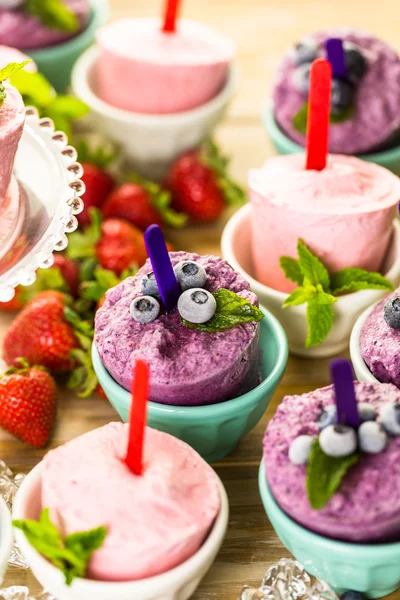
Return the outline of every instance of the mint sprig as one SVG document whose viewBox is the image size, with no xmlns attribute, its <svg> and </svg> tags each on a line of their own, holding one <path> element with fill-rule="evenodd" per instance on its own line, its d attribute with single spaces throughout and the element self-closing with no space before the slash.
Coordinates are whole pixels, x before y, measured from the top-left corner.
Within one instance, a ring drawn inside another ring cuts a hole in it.
<svg viewBox="0 0 400 600">
<path fill-rule="evenodd" d="M 358 452 L 344 457 L 332 457 L 325 454 L 321 449 L 318 438 L 313 443 L 311 450 L 307 468 L 307 474 L 306 485 L 308 498 L 312 508 L 318 510 L 322 509 L 337 490 L 350 468 L 360 460 L 362 455 Z"/>
<path fill-rule="evenodd" d="M 28 541 L 40 554 L 46 558 L 62 571 L 65 576 L 66 584 L 70 585 L 75 577 L 85 577 L 90 559 L 94 551 L 100 548 L 103 544 L 108 530 L 103 526 L 84 532 L 75 533 L 63 538 L 57 528 L 50 520 L 49 509 L 45 508 L 41 513 L 38 521 L 30 520 L 13 520 L 13 526 L 23 531 Z"/>
<path fill-rule="evenodd" d="M 306 135 L 307 126 L 308 110 L 308 102 L 306 102 L 292 118 L 292 124 L 295 129 L 301 134 Z M 352 118 L 354 111 L 354 105 L 346 108 L 342 111 L 340 113 L 330 114 L 330 123 L 333 125 L 342 123 Z"/>
<path fill-rule="evenodd" d="M 25 0 L 24 8 L 27 13 L 37 18 L 41 24 L 50 29 L 56 30 L 67 33 L 74 33 L 78 31 L 80 25 L 77 17 L 62 0 Z"/>
<path fill-rule="evenodd" d="M 200 331 L 205 332 L 214 333 L 230 329 L 240 324 L 252 322 L 259 322 L 264 316 L 261 310 L 246 299 L 239 296 L 230 290 L 221 288 L 211 295 L 213 295 L 216 301 L 217 307 L 214 315 L 208 322 L 201 324 L 195 324 L 182 319 L 183 324 L 188 327 Z"/>
<path fill-rule="evenodd" d="M 308 332 L 305 344 L 307 348 L 317 346 L 326 339 L 334 323 L 334 312 L 332 306 L 337 300 L 337 296 L 344 293 L 350 293 L 365 289 L 393 290 L 394 288 L 391 282 L 379 273 L 371 272 L 357 268 L 345 268 L 331 275 L 318 257 L 314 255 L 300 238 L 297 246 L 298 260 L 285 256 L 280 258 L 280 265 L 287 279 L 295 283 L 299 286 L 288 296 L 283 304 L 283 308 L 300 305 L 306 303 L 307 305 L 306 315 L 308 327 Z"/>
<path fill-rule="evenodd" d="M 0 106 L 3 104 L 6 97 L 5 87 L 1 84 L 15 74 L 23 69 L 31 60 L 29 59 L 20 63 L 14 62 L 10 63 L 0 70 Z"/>
</svg>

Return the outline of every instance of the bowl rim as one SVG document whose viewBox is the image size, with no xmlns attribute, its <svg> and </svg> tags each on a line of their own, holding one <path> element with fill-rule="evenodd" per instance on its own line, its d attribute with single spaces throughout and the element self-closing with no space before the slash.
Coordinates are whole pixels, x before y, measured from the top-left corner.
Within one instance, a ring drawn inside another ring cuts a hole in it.
<svg viewBox="0 0 400 600">
<path fill-rule="evenodd" d="M 11 550 L 13 541 L 13 532 L 11 522 L 11 516 L 10 511 L 2 497 L 0 497 L 0 584 L 1 584 L 3 575 L 7 565 Z"/>
<path fill-rule="evenodd" d="M 394 551 L 400 555 L 400 542 L 366 544 L 333 539 L 318 534 L 307 529 L 299 524 L 287 515 L 279 506 L 273 496 L 266 479 L 265 472 L 264 457 L 260 463 L 258 478 L 259 490 L 264 507 L 269 517 L 266 505 L 268 505 L 269 510 L 274 513 L 286 530 L 288 530 L 295 536 L 302 536 L 303 541 L 311 547 L 319 547 L 324 546 L 342 554 L 344 556 L 353 556 L 356 551 L 358 561 L 369 558 L 373 555 L 379 555 L 380 563 L 385 556 L 392 555 Z"/>
<path fill-rule="evenodd" d="M 89 21 L 87 25 L 83 30 L 73 37 L 55 45 L 42 48 L 26 49 L 22 50 L 34 59 L 41 60 L 51 57 L 54 61 L 64 57 L 64 53 L 78 45 L 91 44 L 95 31 L 108 20 L 109 14 L 109 5 L 107 0 L 89 0 L 91 5 L 91 13 Z"/>
<path fill-rule="evenodd" d="M 254 292 L 258 295 L 272 297 L 282 304 L 290 294 L 267 286 L 258 281 L 243 268 L 236 257 L 233 247 L 233 241 L 238 235 L 238 231 L 242 224 L 246 219 L 250 219 L 251 208 L 251 204 L 249 203 L 237 210 L 226 224 L 222 234 L 221 240 L 222 254 L 235 270 L 239 271 L 250 284 Z M 345 310 L 353 304 L 355 293 L 360 298 L 368 295 L 377 290 L 360 290 L 339 297 L 335 306 L 340 305 Z M 400 274 L 400 261 L 394 260 L 392 265 L 388 271 L 383 275 L 387 278 L 399 279 Z M 391 247 L 396 242 L 400 247 L 400 220 L 396 218 L 393 221 L 393 235 L 391 241 Z M 302 307 L 295 307 L 299 309 Z"/>
<path fill-rule="evenodd" d="M 360 337 L 362 328 L 368 317 L 378 303 L 382 301 L 382 298 L 374 303 L 364 311 L 358 318 L 353 327 L 350 338 L 350 355 L 354 370 L 358 373 L 362 373 L 362 381 L 374 383 L 382 383 L 374 376 L 365 362 L 362 356 L 360 348 Z"/>
<path fill-rule="evenodd" d="M 238 78 L 238 69 L 232 62 L 229 66 L 227 80 L 221 91 L 209 101 L 188 111 L 158 115 L 134 112 L 115 107 L 104 101 L 93 91 L 89 83 L 88 74 L 94 66 L 99 55 L 99 49 L 94 45 L 81 54 L 75 64 L 72 72 L 71 81 L 72 88 L 76 96 L 85 102 L 91 109 L 105 117 L 124 123 L 131 123 L 152 126 L 162 126 L 166 128 L 176 125 L 182 125 L 202 118 L 217 111 L 222 107 L 227 104 L 236 91 Z"/>
<path fill-rule="evenodd" d="M 304 147 L 293 141 L 281 130 L 276 121 L 274 115 L 274 101 L 270 98 L 264 102 L 264 105 L 262 111 L 262 119 L 264 127 L 270 136 L 272 140 L 276 140 L 281 145 L 285 145 L 290 153 L 295 153 L 304 152 Z M 354 155 L 362 160 L 366 160 L 369 162 L 378 162 L 382 160 L 390 161 L 399 160 L 400 156 L 400 144 L 399 146 L 378 152 L 359 154 Z"/>
<path fill-rule="evenodd" d="M 137 593 L 161 589 L 165 589 L 182 581 L 187 581 L 196 574 L 212 554 L 218 551 L 225 536 L 229 518 L 229 502 L 225 488 L 217 473 L 213 472 L 219 488 L 221 504 L 219 512 L 208 535 L 196 553 L 183 562 L 168 571 L 155 576 L 137 580 L 116 582 L 112 581 L 93 580 L 84 578 L 76 578 L 71 588 L 72 592 L 80 593 L 90 591 L 94 592 L 104 591 L 105 587 L 109 593 L 116 588 L 115 592 L 133 591 Z M 40 485 L 43 467 L 43 459 L 31 470 L 22 483 L 15 497 L 12 512 L 13 519 L 25 519 L 25 513 L 23 509 L 24 501 L 27 494 L 31 493 L 34 487 Z M 40 568 L 46 569 L 46 576 L 54 578 L 63 574 L 32 547 L 21 530 L 15 529 L 16 538 L 21 550 L 29 562 L 34 558 L 35 564 L 40 563 Z"/>
<path fill-rule="evenodd" d="M 261 383 L 251 390 L 242 395 L 232 399 L 217 403 L 200 406 L 179 406 L 163 404 L 151 401 L 148 402 L 148 408 L 149 414 L 154 413 L 168 413 L 168 417 L 172 419 L 175 417 L 181 418 L 184 414 L 188 419 L 204 420 L 208 415 L 211 408 L 213 418 L 229 415 L 233 411 L 254 405 L 254 398 L 256 394 L 261 396 L 264 391 L 266 395 L 268 389 L 273 389 L 281 377 L 286 367 L 288 358 L 288 343 L 287 338 L 282 326 L 276 317 L 266 309 L 260 305 L 260 309 L 264 314 L 264 318 L 272 330 L 278 345 L 278 350 L 274 366 L 268 375 Z M 129 407 L 131 393 L 117 383 L 104 366 L 94 343 L 92 344 L 92 359 L 96 371 L 100 371 L 102 375 L 99 379 L 106 378 L 110 387 L 116 390 L 116 396 L 123 394 L 127 401 Z"/>
</svg>

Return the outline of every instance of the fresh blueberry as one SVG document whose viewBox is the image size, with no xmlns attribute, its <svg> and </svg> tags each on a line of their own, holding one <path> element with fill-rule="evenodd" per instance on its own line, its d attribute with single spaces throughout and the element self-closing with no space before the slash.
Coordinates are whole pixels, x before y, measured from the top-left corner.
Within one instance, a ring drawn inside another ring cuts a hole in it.
<svg viewBox="0 0 400 600">
<path fill-rule="evenodd" d="M 318 46 L 317 42 L 310 38 L 307 38 L 300 42 L 295 45 L 289 52 L 290 57 L 296 66 L 306 63 L 310 63 L 314 61 L 318 56 Z"/>
<path fill-rule="evenodd" d="M 365 403 L 359 403 L 358 406 L 358 411 L 360 419 L 362 422 L 371 421 L 375 421 L 375 420 L 377 416 L 376 410 L 371 404 Z"/>
<path fill-rule="evenodd" d="M 388 403 L 381 407 L 380 412 L 380 419 L 383 426 L 388 433 L 396 436 L 400 435 L 400 404 Z"/>
<path fill-rule="evenodd" d="M 354 44 L 350 42 L 344 42 L 345 60 L 346 66 L 347 68 L 348 78 L 356 83 L 365 75 L 367 68 L 367 63 L 365 57 L 364 57 L 360 48 Z"/>
<path fill-rule="evenodd" d="M 300 65 L 293 71 L 292 78 L 292 82 L 295 87 L 304 94 L 308 94 L 309 90 L 310 82 L 310 75 L 311 63 L 305 63 Z"/>
<path fill-rule="evenodd" d="M 390 327 L 394 329 L 400 329 L 400 297 L 394 297 L 396 298 L 389 299 L 386 303 L 383 310 L 383 315 L 385 320 Z"/>
<path fill-rule="evenodd" d="M 349 590 L 344 592 L 340 595 L 340 600 L 366 600 L 366 596 L 362 592 Z"/>
<path fill-rule="evenodd" d="M 330 425 L 321 431 L 319 438 L 320 447 L 326 455 L 334 457 L 344 457 L 353 454 L 357 448 L 357 435 L 355 430 L 350 427 L 338 424 L 336 425 Z"/>
<path fill-rule="evenodd" d="M 154 272 L 152 271 L 142 277 L 141 282 L 141 292 L 145 295 L 152 296 L 160 299 L 160 295 L 159 291 Z"/>
<path fill-rule="evenodd" d="M 147 295 L 136 297 L 131 303 L 130 308 L 130 313 L 133 319 L 138 322 L 144 324 L 150 323 L 156 319 L 160 311 L 160 304 L 154 297 Z"/>
<path fill-rule="evenodd" d="M 209 321 L 214 315 L 216 311 L 216 301 L 210 292 L 200 288 L 193 288 L 182 293 L 178 301 L 178 310 L 182 318 L 192 323 L 199 324 Z"/>
<path fill-rule="evenodd" d="M 309 435 L 301 435 L 293 440 L 289 449 L 289 458 L 292 463 L 296 465 L 303 465 L 308 462 L 311 449 L 313 443 L 315 438 Z"/>
<path fill-rule="evenodd" d="M 347 108 L 353 104 L 354 96 L 354 89 L 352 84 L 347 81 L 337 78 L 332 79 L 331 98 L 331 114 L 340 114 Z"/>
<path fill-rule="evenodd" d="M 363 451 L 372 454 L 380 454 L 385 448 L 388 441 L 388 437 L 382 426 L 375 421 L 366 421 L 359 426 L 358 433 L 359 448 Z"/>
<path fill-rule="evenodd" d="M 203 288 L 207 279 L 207 275 L 205 269 L 198 263 L 194 261 L 180 261 L 174 268 L 175 275 L 183 292 L 189 289 L 196 288 Z"/>
<path fill-rule="evenodd" d="M 337 423 L 337 411 L 335 405 L 329 405 L 323 409 L 318 418 L 317 422 L 320 430 L 325 428 L 330 425 Z"/>
</svg>

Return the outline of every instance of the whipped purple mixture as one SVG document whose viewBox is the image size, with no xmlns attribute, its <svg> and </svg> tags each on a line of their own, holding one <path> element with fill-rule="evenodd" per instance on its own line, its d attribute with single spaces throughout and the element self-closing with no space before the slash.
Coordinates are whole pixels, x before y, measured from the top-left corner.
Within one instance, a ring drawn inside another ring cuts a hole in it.
<svg viewBox="0 0 400 600">
<path fill-rule="evenodd" d="M 353 85 L 352 109 L 351 117 L 341 122 L 331 123 L 329 139 L 329 152 L 345 154 L 360 154 L 374 151 L 395 143 L 400 129 L 400 59 L 396 52 L 385 43 L 364 31 L 347 29 L 333 29 L 316 33 L 303 41 L 306 45 L 310 39 L 318 43 L 317 57 L 327 58 L 324 41 L 330 37 L 337 37 L 353 44 L 360 52 L 365 62 L 365 71 Z M 273 95 L 275 120 L 279 126 L 288 137 L 301 145 L 305 146 L 305 135 L 294 127 L 292 120 L 307 101 L 307 66 L 296 66 L 293 52 L 297 51 L 292 48 L 285 57 L 278 71 Z M 340 93 L 342 100 L 350 90 L 346 84 L 341 85 Z"/>
<path fill-rule="evenodd" d="M 364 454 L 358 463 L 347 472 L 338 490 L 322 510 L 314 510 L 310 506 L 306 490 L 306 465 L 293 465 L 288 456 L 289 449 L 294 439 L 300 435 L 316 436 L 319 432 L 317 420 L 325 407 L 335 404 L 333 387 L 329 386 L 305 394 L 285 397 L 267 428 L 263 444 L 263 454 L 267 481 L 277 503 L 290 517 L 306 528 L 328 537 L 346 540 L 353 542 L 378 542 L 398 540 L 400 536 L 400 436 L 390 438 L 385 450 L 379 454 Z M 388 384 L 371 384 L 355 382 L 355 391 L 358 402 L 365 402 L 377 408 L 379 422 L 379 408 L 386 403 L 400 403 L 400 392 L 395 386 Z"/>
<path fill-rule="evenodd" d="M 205 405 L 221 402 L 240 395 L 255 387 L 259 382 L 260 351 L 259 346 L 259 323 L 254 322 L 238 325 L 233 328 L 216 333 L 201 332 L 183 325 L 177 309 L 168 314 L 161 314 L 153 321 L 144 325 L 136 321 L 130 315 L 130 306 L 133 299 L 142 295 L 141 286 L 141 276 L 153 271 L 149 259 L 135 277 L 129 278 L 107 292 L 105 303 L 96 313 L 95 326 L 95 344 L 104 365 L 115 380 L 128 391 L 131 386 L 133 364 L 138 357 L 149 362 L 151 373 L 150 399 L 156 402 L 173 405 Z M 173 266 L 183 260 L 197 261 L 206 270 L 207 280 L 203 288 L 213 293 L 220 288 L 226 288 L 249 300 L 254 305 L 258 305 L 258 299 L 250 290 L 249 284 L 223 259 L 209 255 L 204 256 L 183 252 L 174 252 L 169 254 Z"/>
<path fill-rule="evenodd" d="M 76 16 L 80 23 L 80 27 L 78 31 L 73 34 L 50 28 L 42 24 L 39 19 L 24 12 L 23 8 L 9 9 L 0 7 L 0 44 L 17 48 L 22 50 L 43 48 L 55 45 L 65 41 L 76 35 L 86 27 L 90 17 L 91 9 L 89 0 L 63 0 L 65 4 Z"/>
</svg>

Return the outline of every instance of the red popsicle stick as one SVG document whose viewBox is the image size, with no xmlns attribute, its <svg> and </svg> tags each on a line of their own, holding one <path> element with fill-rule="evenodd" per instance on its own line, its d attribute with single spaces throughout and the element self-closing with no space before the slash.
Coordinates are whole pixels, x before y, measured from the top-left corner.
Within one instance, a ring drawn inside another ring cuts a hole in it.
<svg viewBox="0 0 400 600">
<path fill-rule="evenodd" d="M 174 33 L 176 30 L 176 23 L 178 11 L 179 10 L 180 0 L 166 0 L 164 19 L 163 29 L 162 30 L 167 33 Z"/>
<path fill-rule="evenodd" d="M 332 71 L 331 63 L 324 59 L 317 59 L 312 63 L 310 75 L 310 83 L 306 145 L 306 169 L 321 170 L 325 168 L 327 159 L 328 149 L 330 106 Z"/>
<path fill-rule="evenodd" d="M 133 378 L 131 391 L 132 393 L 132 399 L 129 423 L 130 423 L 128 449 L 127 451 L 126 462 L 131 471 L 136 475 L 141 475 L 143 471 L 143 464 L 142 460 L 143 456 L 144 434 L 146 423 L 147 404 L 149 385 L 149 368 L 146 362 L 138 359 L 133 370 Z"/>
</svg>

